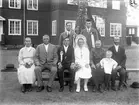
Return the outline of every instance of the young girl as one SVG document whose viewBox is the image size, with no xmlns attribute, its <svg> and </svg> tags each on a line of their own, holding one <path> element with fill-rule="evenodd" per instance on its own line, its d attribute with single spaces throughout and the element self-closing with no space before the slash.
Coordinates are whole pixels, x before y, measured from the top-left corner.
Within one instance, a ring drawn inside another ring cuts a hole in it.
<svg viewBox="0 0 139 105">
<path fill-rule="evenodd" d="M 107 52 L 106 50 L 106 58 L 103 58 L 100 62 L 101 67 L 104 68 L 104 72 L 105 74 L 104 78 L 105 90 L 109 90 L 109 83 L 111 78 L 111 74 L 112 70 L 115 70 L 118 64 L 118 63 L 110 57 L 112 57 L 112 53 L 109 49 Z"/>
</svg>

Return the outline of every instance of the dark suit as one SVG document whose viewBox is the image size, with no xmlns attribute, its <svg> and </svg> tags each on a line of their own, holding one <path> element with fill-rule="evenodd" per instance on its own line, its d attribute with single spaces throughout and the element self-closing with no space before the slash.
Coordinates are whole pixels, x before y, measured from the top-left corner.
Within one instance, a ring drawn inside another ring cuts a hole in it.
<svg viewBox="0 0 139 105">
<path fill-rule="evenodd" d="M 90 50 L 92 49 L 92 43 L 91 34 L 95 35 L 94 36 L 94 41 L 98 40 L 99 40 L 99 36 L 97 30 L 93 28 L 91 28 L 90 33 L 89 31 L 88 33 L 86 28 L 82 30 L 81 33 L 82 34 L 86 37 L 87 43 Z M 96 42 L 94 42 L 94 43 L 95 43 Z"/>
<path fill-rule="evenodd" d="M 68 69 L 67 70 L 69 71 L 70 75 L 70 80 L 71 78 L 70 83 L 70 88 L 72 88 L 74 84 L 74 69 L 73 71 L 70 67 L 72 62 L 74 62 L 74 50 L 72 46 L 69 46 L 67 50 L 67 52 L 65 52 L 64 47 L 65 46 L 61 46 L 58 51 L 58 64 L 60 61 L 62 65 L 62 68 L 60 69 L 58 69 L 58 73 L 60 85 L 62 88 L 64 85 L 63 77 L 64 79 L 63 74 L 64 70 Z M 63 57 L 62 58 L 63 58 L 61 62 L 61 55 L 60 52 L 63 52 Z"/>
<path fill-rule="evenodd" d="M 69 37 L 70 43 L 70 44 L 72 47 L 74 42 L 73 41 L 75 40 L 76 34 L 73 30 L 71 30 L 69 35 L 68 36 L 67 32 L 64 32 L 60 34 L 59 41 L 59 45 L 62 46 L 63 44 L 63 40 L 67 37 Z"/>
<path fill-rule="evenodd" d="M 112 87 L 116 86 L 115 85 L 115 81 L 117 73 L 118 72 L 119 72 L 120 78 L 119 86 L 121 86 L 125 80 L 126 71 L 125 68 L 126 58 L 125 49 L 120 46 L 119 45 L 118 52 L 116 52 L 115 46 L 113 46 L 109 48 L 110 52 L 111 50 L 113 54 L 112 57 L 118 64 L 119 67 L 119 64 L 122 68 L 118 70 L 113 70 L 112 72 L 112 76 L 111 74 L 112 78 Z"/>
</svg>

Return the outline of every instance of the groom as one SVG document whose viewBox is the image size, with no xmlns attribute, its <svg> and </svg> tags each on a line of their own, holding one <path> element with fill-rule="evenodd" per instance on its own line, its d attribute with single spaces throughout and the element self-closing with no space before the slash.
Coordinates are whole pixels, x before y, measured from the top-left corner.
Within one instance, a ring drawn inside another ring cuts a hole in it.
<svg viewBox="0 0 139 105">
<path fill-rule="evenodd" d="M 95 48 L 95 41 L 98 40 L 99 40 L 99 36 L 97 30 L 94 28 L 92 28 L 92 21 L 89 19 L 87 19 L 86 22 L 86 28 L 81 31 L 81 35 L 82 34 L 86 37 L 88 46 L 90 51 L 92 49 L 90 48 Z"/>
<path fill-rule="evenodd" d="M 68 70 L 70 74 L 70 78 L 69 91 L 72 92 L 73 92 L 74 78 L 74 71 L 75 70 L 71 69 L 71 65 L 73 61 L 74 63 L 74 50 L 72 46 L 70 44 L 70 40 L 68 36 L 67 38 L 63 39 L 63 42 L 62 47 L 61 45 L 58 51 L 58 74 L 60 86 L 59 92 L 62 92 L 64 89 L 64 82 L 63 78 L 64 80 L 64 76 L 63 73 L 64 75 L 64 70 L 68 69 L 66 70 Z"/>
</svg>

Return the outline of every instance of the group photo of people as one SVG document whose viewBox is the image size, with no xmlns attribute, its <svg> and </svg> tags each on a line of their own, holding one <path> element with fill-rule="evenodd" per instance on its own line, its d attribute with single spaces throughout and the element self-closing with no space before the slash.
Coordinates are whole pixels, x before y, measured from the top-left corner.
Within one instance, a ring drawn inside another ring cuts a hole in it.
<svg viewBox="0 0 139 105">
<path fill-rule="evenodd" d="M 81 33 L 76 33 L 76 31 L 72 30 L 70 22 L 67 22 L 65 27 L 66 31 L 62 33 L 59 37 L 59 45 L 55 45 L 50 43 L 50 38 L 48 34 L 43 35 L 42 40 L 42 44 L 39 44 L 36 48 L 32 47 L 32 42 L 30 37 L 25 37 L 25 46 L 20 49 L 18 57 L 19 66 L 17 72 L 18 80 L 21 85 L 21 91 L 23 93 L 32 91 L 34 84 L 37 85 L 36 92 L 40 92 L 45 89 L 49 92 L 52 92 L 53 87 L 55 78 L 58 77 L 59 83 L 59 92 L 63 92 L 65 84 L 69 86 L 69 92 L 75 92 L 79 93 L 82 89 L 86 92 L 90 91 L 95 92 L 97 91 L 102 93 L 102 92 L 111 90 L 115 91 L 123 89 L 126 82 L 126 67 L 125 65 L 126 61 L 126 57 L 125 50 L 120 44 L 120 37 L 118 36 L 113 37 L 113 45 L 108 48 L 103 48 L 103 44 L 96 29 L 92 27 L 92 21 L 88 18 L 85 23 L 86 28 L 82 30 Z M 44 86 L 42 72 L 46 71 L 50 72 L 50 77 L 47 83 L 47 86 Z M 64 73 L 66 69 L 69 74 L 69 81 L 64 81 Z M 117 76 L 119 77 L 118 81 L 120 82 L 117 86 L 116 81 Z M 91 90 L 89 90 L 88 86 L 91 86 Z"/>
</svg>

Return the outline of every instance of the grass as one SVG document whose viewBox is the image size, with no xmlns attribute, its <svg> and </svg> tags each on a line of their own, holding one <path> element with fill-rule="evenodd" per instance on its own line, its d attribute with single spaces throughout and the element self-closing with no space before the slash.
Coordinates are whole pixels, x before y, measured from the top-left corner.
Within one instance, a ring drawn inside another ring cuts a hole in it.
<svg viewBox="0 0 139 105">
<path fill-rule="evenodd" d="M 71 93 L 68 91 L 68 87 L 65 87 L 65 89 L 63 93 L 58 92 L 59 87 L 59 83 L 58 82 L 54 82 L 53 88 L 53 92 L 51 93 L 46 92 L 46 90 L 43 91 L 39 93 L 35 92 L 35 86 L 33 91 L 29 93 L 26 93 L 24 94 L 20 92 L 20 85 L 18 82 L 17 76 L 16 72 L 2 72 L 4 73 L 0 73 L 0 105 L 138 105 L 139 103 L 139 89 L 134 89 L 129 87 L 123 91 L 115 91 L 117 92 L 112 91 L 101 93 L 97 92 L 95 93 L 91 92 L 91 87 L 89 87 L 89 92 L 87 92 L 87 93 L 82 90 L 80 93 Z M 15 64 L 16 67 L 18 67 L 17 57 L 18 53 L 18 51 L 16 50 L 0 50 L 0 69 L 4 68 L 6 64 L 11 63 Z M 126 48 L 127 60 L 127 64 L 126 62 L 127 67 L 132 68 L 139 68 L 138 61 L 139 63 L 139 57 L 138 55 L 139 51 L 138 49 L 139 47 L 128 47 Z M 137 73 L 130 73 L 128 82 L 129 86 L 133 81 L 138 81 L 139 83 L 139 72 Z M 44 83 L 47 84 L 47 82 Z"/>
</svg>

